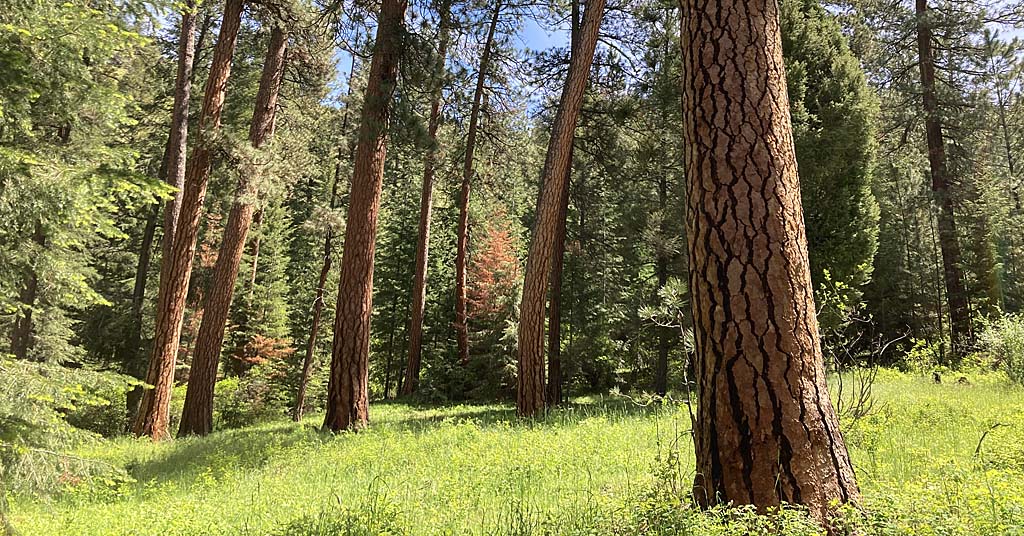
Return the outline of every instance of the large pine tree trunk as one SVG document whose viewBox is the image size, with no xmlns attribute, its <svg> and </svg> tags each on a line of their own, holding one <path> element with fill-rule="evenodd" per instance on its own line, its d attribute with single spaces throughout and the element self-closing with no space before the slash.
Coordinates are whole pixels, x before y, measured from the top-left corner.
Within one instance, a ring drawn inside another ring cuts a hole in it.
<svg viewBox="0 0 1024 536">
<path fill-rule="evenodd" d="M 569 199 L 569 189 L 571 180 L 573 159 L 573 147 L 570 147 L 569 163 L 563 187 L 563 198 L 556 224 L 557 225 L 551 283 L 548 328 L 548 363 L 546 397 L 545 401 L 548 406 L 553 406 L 561 403 L 563 398 L 563 384 L 561 360 L 562 285 Z M 571 63 L 579 43 L 580 9 L 580 0 L 572 0 L 570 16 L 570 48 L 569 62 Z"/>
<path fill-rule="evenodd" d="M 489 68 L 494 37 L 502 6 L 499 0 L 495 4 L 484 45 L 480 63 L 468 128 L 463 174 L 458 203 L 460 208 L 457 230 L 457 249 L 455 262 L 456 282 L 456 318 L 455 323 L 459 361 L 463 364 L 469 363 L 467 280 L 468 247 L 469 235 L 469 202 L 471 190 L 471 183 L 474 173 L 474 154 L 479 122 L 479 117 Z"/>
<path fill-rule="evenodd" d="M 226 324 L 249 228 L 255 211 L 256 179 L 243 173 L 240 177 L 215 264 L 210 285 L 206 292 L 202 319 L 195 347 L 178 435 L 206 435 L 212 430 L 214 390 Z M 265 144 L 272 134 L 285 61 L 288 35 L 281 27 L 275 26 L 272 31 L 264 63 L 248 138 L 253 148 L 258 149 Z"/>
<path fill-rule="evenodd" d="M 819 519 L 828 519 L 833 500 L 843 503 L 858 499 L 854 473 L 828 392 L 813 298 L 780 35 L 778 4 L 775 0 L 684 0 L 682 33 L 685 157 L 688 197 L 687 223 L 698 395 L 694 434 L 697 467 L 693 493 L 700 504 L 753 504 L 763 511 L 784 502 L 803 504 Z"/>
<path fill-rule="evenodd" d="M 133 429 L 136 435 L 145 435 L 157 440 L 168 437 L 170 400 L 181 329 L 203 202 L 212 165 L 213 150 L 209 139 L 219 128 L 234 49 L 240 25 L 243 0 L 227 0 L 224 11 L 219 35 L 206 86 L 202 110 L 199 119 L 200 138 L 188 162 L 179 214 L 170 251 L 163 259 L 157 305 L 154 346 L 145 382 L 154 386 L 143 395 Z"/>
<path fill-rule="evenodd" d="M 918 52 L 929 161 L 932 181 L 931 186 L 939 210 L 937 215 L 939 242 L 942 258 L 944 283 L 949 310 L 952 350 L 953 358 L 957 359 L 972 342 L 971 318 L 966 289 L 963 277 L 961 252 L 954 213 L 954 201 L 951 189 L 951 176 L 948 169 L 936 83 L 935 67 L 932 46 L 933 37 L 927 0 L 916 0 Z"/>
<path fill-rule="evenodd" d="M 545 377 L 544 362 L 545 302 L 555 250 L 559 217 L 567 190 L 564 183 L 567 179 L 576 124 L 596 46 L 606 0 L 588 0 L 582 21 L 578 46 L 570 64 L 558 111 L 554 120 L 542 176 L 536 223 L 528 254 L 518 332 L 518 350 L 517 413 L 521 416 L 534 416 L 545 409 Z"/>
<path fill-rule="evenodd" d="M 305 401 L 310 377 L 315 359 L 315 351 L 319 333 L 324 305 L 324 296 L 326 292 L 326 286 L 333 263 L 333 245 L 334 237 L 333 230 L 328 228 L 325 237 L 323 251 L 323 262 L 319 276 L 314 298 L 310 329 L 292 416 L 295 422 L 301 421 L 305 408 Z M 338 146 L 337 160 L 334 172 L 329 203 L 329 207 L 332 211 L 337 207 L 338 189 L 341 179 L 342 167 L 347 147 L 349 161 L 353 156 L 353 149 L 350 144 L 344 142 L 347 137 L 351 112 L 350 106 L 346 106 L 343 116 L 341 131 L 341 140 Z M 348 94 L 351 95 L 357 58 L 353 55 L 349 72 Z"/>
<path fill-rule="evenodd" d="M 375 245 L 379 207 L 386 154 L 387 133 L 405 32 L 404 18 L 408 0 L 382 0 L 376 39 L 365 94 L 355 158 L 336 310 L 327 406 L 324 428 L 334 431 L 363 428 L 368 424 L 368 367 Z"/>
<path fill-rule="evenodd" d="M 438 150 L 437 143 L 437 133 L 440 123 L 440 107 L 445 78 L 447 54 L 449 43 L 450 1 L 445 0 L 440 7 L 440 17 L 438 57 L 434 75 L 435 77 L 428 129 L 429 148 L 425 157 L 423 182 L 421 192 L 420 218 L 416 251 L 408 350 L 405 380 L 401 388 L 401 395 L 412 395 L 418 387 L 421 364 L 423 320 L 426 301 L 426 281 L 427 277 L 434 177 Z"/>
<path fill-rule="evenodd" d="M 189 0 L 185 3 L 180 24 L 178 57 L 171 125 L 160 172 L 160 178 L 176 189 L 174 196 L 165 203 L 164 212 L 162 252 L 164 258 L 169 256 L 180 207 L 185 171 L 187 144 L 189 107 L 191 92 L 191 81 L 196 50 L 196 21 L 194 0 Z M 148 217 L 140 247 L 132 300 L 132 326 L 122 360 L 125 373 L 140 379 L 144 379 L 146 364 L 141 351 L 142 331 L 142 314 L 151 258 L 151 251 L 159 211 L 156 205 Z M 143 387 L 136 387 L 127 394 L 126 402 L 129 421 L 134 420 L 143 391 Z"/>
</svg>

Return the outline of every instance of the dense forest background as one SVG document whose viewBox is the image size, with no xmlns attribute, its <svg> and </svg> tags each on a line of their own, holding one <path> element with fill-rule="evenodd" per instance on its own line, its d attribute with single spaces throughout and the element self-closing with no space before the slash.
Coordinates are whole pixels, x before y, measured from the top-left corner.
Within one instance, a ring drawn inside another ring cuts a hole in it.
<svg viewBox="0 0 1024 536">
<path fill-rule="evenodd" d="M 191 18 L 194 54 L 184 127 L 190 150 L 202 144 L 210 167 L 184 301 L 180 346 L 173 358 L 170 430 L 178 430 L 205 318 L 223 314 L 223 344 L 214 346 L 213 429 L 232 428 L 326 409 L 341 262 L 360 123 L 379 11 L 371 2 L 245 2 L 217 126 L 204 116 L 226 8 L 219 2 L 8 0 L 0 16 L 0 361 L 6 418 L 0 449 L 11 468 L 31 448 L 46 449 L 83 429 L 111 437 L 131 431 L 158 334 L 158 290 L 168 254 L 164 208 L 175 198 L 172 147 L 181 94 L 182 12 Z M 1024 380 L 1024 363 L 1002 350 L 1024 332 L 1016 316 L 1024 306 L 1024 241 L 1021 237 L 1024 130 L 1023 42 L 1011 37 L 1024 22 L 1020 6 L 957 0 L 934 0 L 926 12 L 905 2 L 781 0 L 782 41 L 814 293 L 827 367 L 836 372 L 882 366 L 937 375 L 982 363 Z M 443 1 L 411 3 L 400 47 L 376 237 L 368 396 L 379 401 L 409 395 L 424 403 L 483 402 L 515 399 L 517 379 L 517 338 L 527 253 L 538 212 L 540 176 L 580 22 L 580 6 L 573 3 Z M 613 0 L 607 6 L 572 144 L 567 206 L 548 307 L 550 402 L 598 393 L 665 394 L 691 389 L 693 351 L 686 252 L 679 5 L 665 0 Z M 431 211 L 423 304 L 417 304 L 417 254 L 424 198 Z M 281 59 L 269 119 L 258 129 L 262 97 L 275 42 Z M 565 39 L 564 45 L 533 51 L 522 35 L 539 27 Z M 236 274 L 217 275 L 232 243 Z M 922 69 L 922 29 L 928 32 L 930 76 Z"/>
<path fill-rule="evenodd" d="M 936 197 L 931 186 L 912 28 L 914 13 L 903 7 L 868 2 L 823 6 L 807 1 L 783 2 L 783 36 L 813 278 L 826 341 L 845 359 L 892 365 L 913 359 L 951 366 L 969 352 L 988 323 L 1020 310 L 1022 298 L 1018 151 L 1023 140 L 1018 41 L 1001 37 L 999 25 L 1016 20 L 966 2 L 948 2 L 935 11 L 936 61 L 951 180 L 949 188 L 970 321 L 961 352 L 953 348 Z M 172 193 L 161 181 L 178 45 L 173 6 L 141 2 L 92 6 L 18 1 L 6 15 L 3 91 L 2 276 L 3 350 L 20 358 L 142 376 L 148 356 L 161 258 L 160 203 Z M 274 11 L 255 3 L 245 12 L 227 90 L 223 127 L 204 211 L 175 378 L 186 380 L 204 301 L 239 175 L 258 169 L 254 222 L 244 249 L 224 345 L 224 387 L 256 398 L 254 408 L 281 412 L 292 403 L 308 340 L 326 233 L 342 236 L 358 110 L 366 72 L 373 18 L 364 5 L 295 6 L 274 138 L 254 155 L 242 151 Z M 677 7 L 663 2 L 622 4 L 606 19 L 576 137 L 560 293 L 563 379 L 568 396 L 607 389 L 650 390 L 682 386 L 687 349 L 678 332 L 652 321 L 669 293 L 685 312 L 685 282 Z M 469 212 L 469 363 L 461 365 L 455 352 L 455 243 L 468 115 L 492 6 L 454 5 L 451 44 L 444 73 L 423 339 L 422 396 L 437 400 L 491 399 L 511 395 L 514 381 L 516 307 L 549 123 L 568 57 L 567 47 L 532 52 L 518 36 L 526 23 L 557 29 L 568 13 L 530 4 L 501 7 L 484 89 Z M 438 15 L 419 5 L 406 42 L 390 136 L 375 269 L 371 385 L 374 399 L 394 397 L 405 376 L 420 191 L 426 151 Z M 199 6 L 191 111 L 197 114 L 222 6 L 210 1 Z M 330 336 L 317 338 L 308 404 L 322 408 Z M 332 326 L 337 273 L 329 273 L 321 326 Z M 330 244 L 334 258 L 344 245 L 338 238 Z M 885 354 L 871 353 L 892 340 Z"/>
</svg>

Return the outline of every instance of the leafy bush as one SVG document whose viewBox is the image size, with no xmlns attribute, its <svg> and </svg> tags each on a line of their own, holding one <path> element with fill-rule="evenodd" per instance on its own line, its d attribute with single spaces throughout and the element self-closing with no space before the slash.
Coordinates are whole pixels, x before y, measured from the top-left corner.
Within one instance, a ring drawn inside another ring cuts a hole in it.
<svg viewBox="0 0 1024 536">
<path fill-rule="evenodd" d="M 68 420 L 102 431 L 108 427 L 94 418 L 104 412 L 109 412 L 114 404 L 102 394 L 117 394 L 122 400 L 132 381 L 122 376 L 81 369 L 70 369 L 57 365 L 22 361 L 0 356 L 0 473 L 0 526 L 9 531 L 6 516 L 6 495 L 8 490 L 41 493 L 90 485 L 94 476 L 102 477 L 99 485 L 115 484 L 129 480 L 121 468 L 71 455 L 68 450 L 79 444 L 99 439 L 98 433 L 72 426 Z M 122 417 L 108 426 L 116 427 L 123 423 Z"/>
<path fill-rule="evenodd" d="M 268 421 L 283 416 L 288 408 L 289 400 L 285 399 L 286 394 L 275 388 L 273 373 L 266 365 L 257 365 L 240 377 L 229 377 L 217 382 L 215 389 L 215 399 L 214 415 L 217 428 L 236 428 Z"/>
<path fill-rule="evenodd" d="M 1013 316 L 1007 316 L 987 324 L 981 335 L 982 346 L 994 361 L 997 366 L 1007 373 L 1014 382 L 1024 385 L 1024 319 Z"/>
</svg>

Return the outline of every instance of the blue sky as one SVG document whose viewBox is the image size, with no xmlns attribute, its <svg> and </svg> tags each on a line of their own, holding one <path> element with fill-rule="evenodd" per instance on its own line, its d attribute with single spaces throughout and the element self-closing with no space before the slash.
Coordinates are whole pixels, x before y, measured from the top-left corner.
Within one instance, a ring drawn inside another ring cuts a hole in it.
<svg viewBox="0 0 1024 536">
<path fill-rule="evenodd" d="M 512 41 L 518 49 L 525 50 L 539 51 L 555 47 L 566 46 L 569 40 L 568 29 L 552 29 L 546 28 L 540 24 L 533 17 L 525 17 L 523 31 Z M 335 57 L 337 61 L 337 74 L 335 82 L 336 89 L 332 94 L 344 94 L 347 90 L 347 83 L 351 66 L 351 55 L 340 48 L 336 50 Z"/>
</svg>

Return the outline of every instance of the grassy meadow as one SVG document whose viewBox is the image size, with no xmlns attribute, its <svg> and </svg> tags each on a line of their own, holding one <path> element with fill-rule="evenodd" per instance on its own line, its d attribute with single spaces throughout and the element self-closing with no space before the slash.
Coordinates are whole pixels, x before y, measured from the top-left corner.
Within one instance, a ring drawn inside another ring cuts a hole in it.
<svg viewBox="0 0 1024 536">
<path fill-rule="evenodd" d="M 646 404 L 624 397 L 581 399 L 535 423 L 517 423 L 510 405 L 423 407 L 379 402 L 371 407 L 372 428 L 364 432 L 332 435 L 319 432 L 316 414 L 300 425 L 282 421 L 215 433 L 208 437 L 153 444 L 143 440 L 102 441 L 77 451 L 76 456 L 127 469 L 128 476 L 105 476 L 66 482 L 61 492 L 47 498 L 16 496 L 11 506 L 13 524 L 24 535 L 275 535 L 422 534 L 426 535 L 629 534 L 815 534 L 820 531 L 797 510 L 763 518 L 743 510 L 695 512 L 684 497 L 692 477 L 693 456 L 686 407 L 680 403 Z M 865 513 L 848 512 L 838 529 L 864 534 L 921 535 L 1024 535 L 1024 390 L 995 375 L 970 376 L 968 385 L 882 371 L 874 388 L 876 404 L 869 416 L 843 423 L 864 496 Z"/>
</svg>

